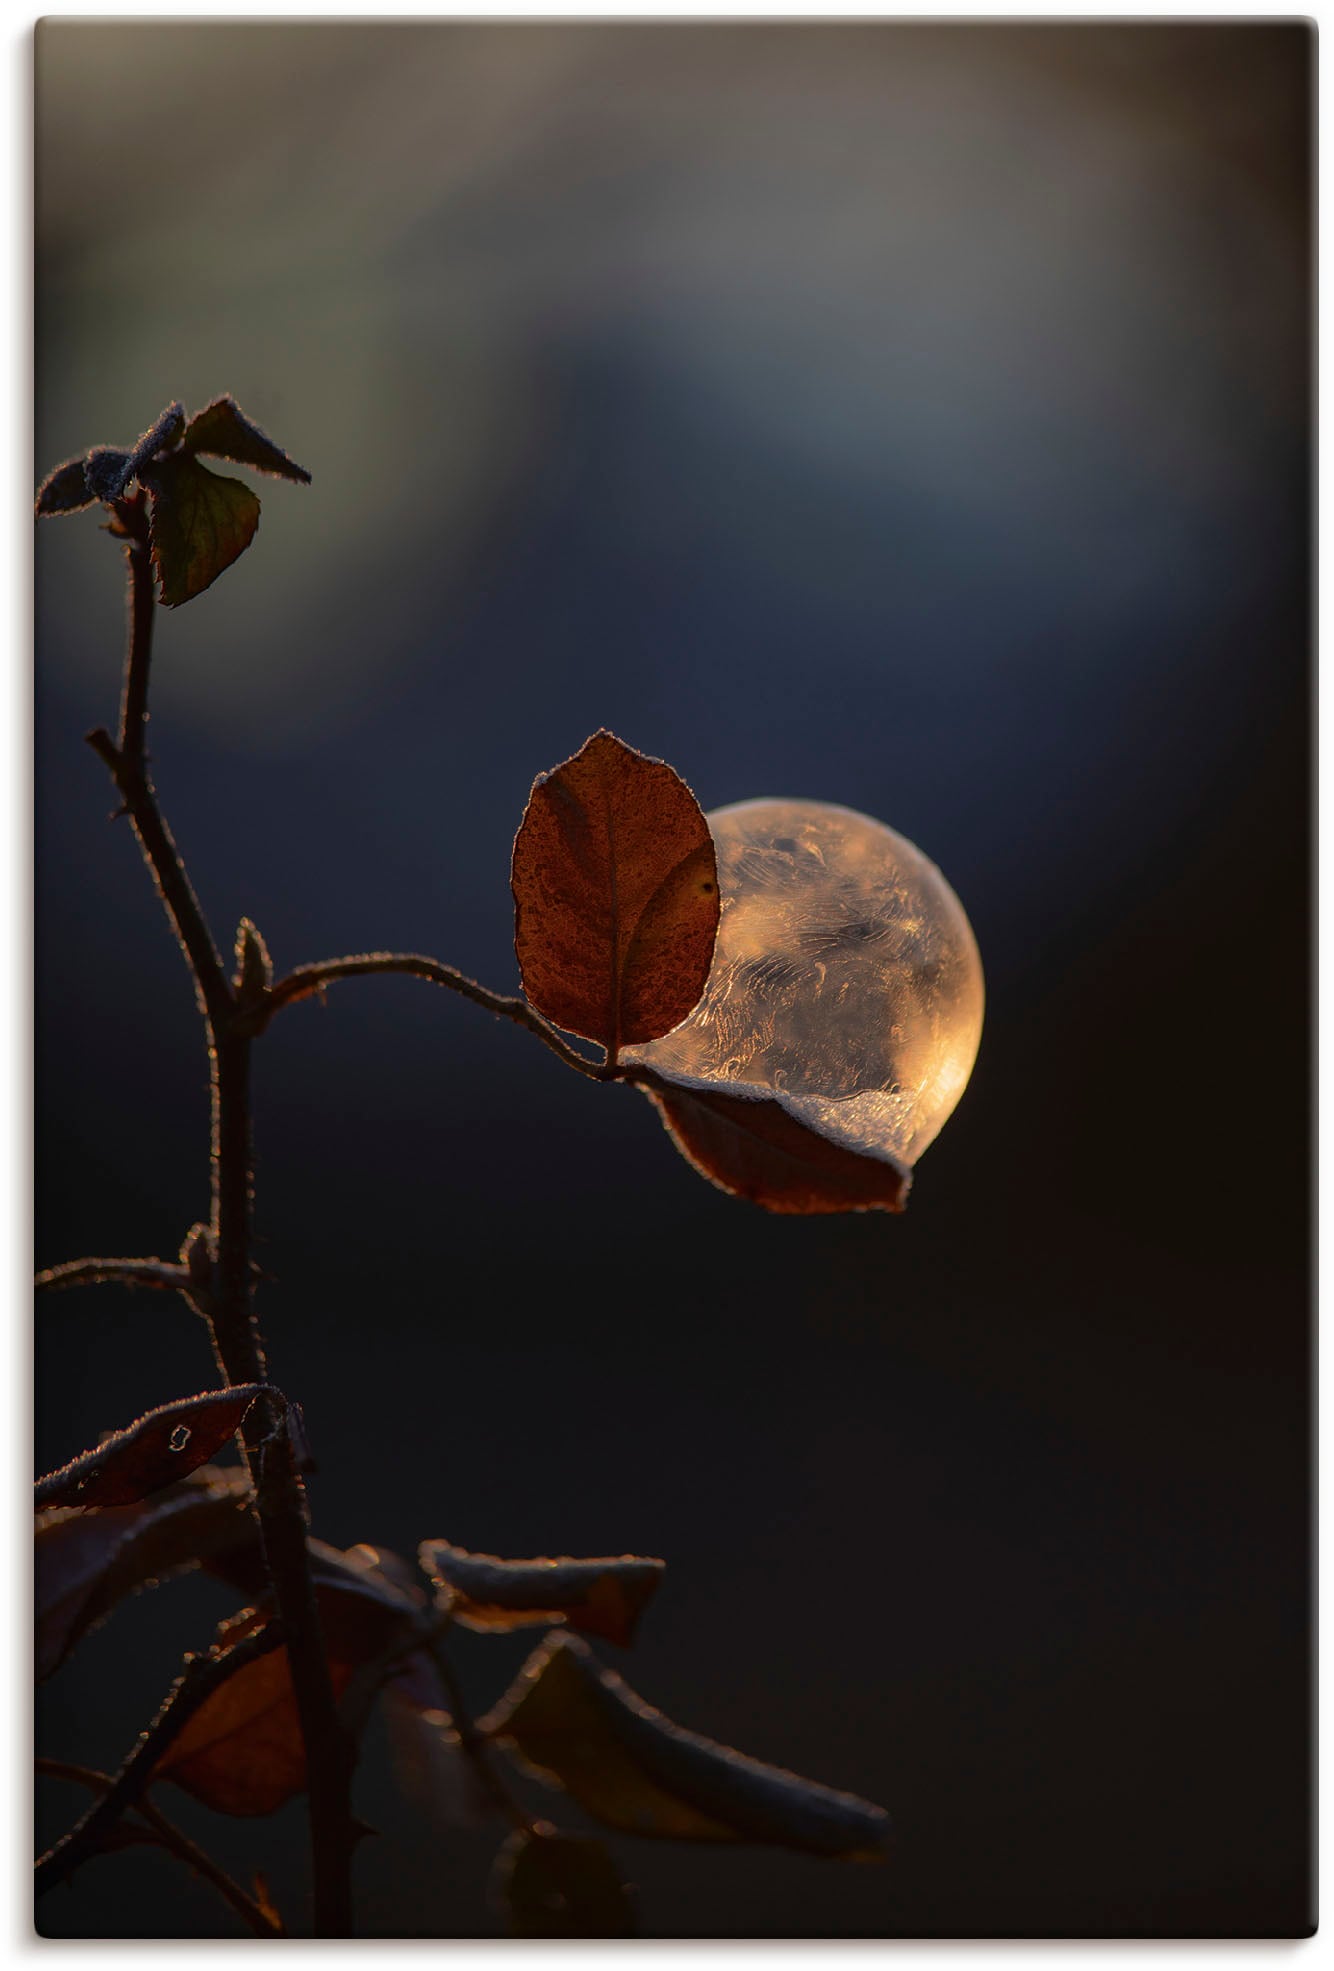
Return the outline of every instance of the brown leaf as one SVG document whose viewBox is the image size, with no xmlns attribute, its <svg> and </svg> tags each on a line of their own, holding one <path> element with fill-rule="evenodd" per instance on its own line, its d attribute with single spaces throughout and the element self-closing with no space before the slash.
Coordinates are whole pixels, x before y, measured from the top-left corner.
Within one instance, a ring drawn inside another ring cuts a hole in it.
<svg viewBox="0 0 1334 1971">
<path fill-rule="evenodd" d="M 104 1618 L 127 1595 L 238 1547 L 258 1550 L 257 1527 L 248 1509 L 249 1487 L 245 1472 L 206 1466 L 147 1502 L 102 1509 L 56 1508 L 38 1515 L 35 1540 L 36 1675 L 39 1682 L 54 1672 L 82 1636 Z"/>
<path fill-rule="evenodd" d="M 911 1184 L 911 1172 L 886 1151 L 859 1150 L 826 1134 L 793 1112 L 784 1093 L 736 1082 L 725 1088 L 698 1081 L 676 1081 L 658 1071 L 637 1067 L 632 1079 L 657 1107 L 676 1145 L 697 1170 L 720 1188 L 782 1214 L 812 1214 L 879 1209 L 903 1212 Z"/>
<path fill-rule="evenodd" d="M 207 1699 L 157 1765 L 154 1776 L 169 1779 L 217 1811 L 248 1818 L 273 1812 L 307 1785 L 302 1736 L 286 1646 L 243 1667 Z M 352 1560 L 312 1541 L 321 1624 L 335 1698 L 341 1702 L 345 1728 L 358 1737 L 380 1683 L 391 1672 L 387 1657 L 422 1625 L 424 1593 L 415 1604 L 374 1565 Z M 225 1640 L 233 1644 L 264 1618 L 263 1611 L 244 1611 L 226 1628 Z M 246 1571 L 218 1566 L 217 1573 Z M 379 1664 L 379 1675 L 366 1676 Z"/>
<path fill-rule="evenodd" d="M 448 1591 L 455 1619 L 470 1629 L 489 1631 L 565 1622 L 572 1628 L 628 1647 L 641 1613 L 657 1587 L 665 1568 L 662 1560 L 625 1556 L 619 1558 L 506 1560 L 467 1552 L 442 1541 L 425 1542 L 419 1550 L 420 1565 Z"/>
<path fill-rule="evenodd" d="M 516 909 L 515 943 L 525 992 L 533 1006 L 557 1025 L 603 1044 L 613 1060 L 621 1045 L 660 1037 L 684 1019 L 704 992 L 720 916 L 713 840 L 694 796 L 671 767 L 636 752 L 605 730 L 594 734 L 574 757 L 536 780 L 513 848 L 512 885 Z"/>
<path fill-rule="evenodd" d="M 131 1426 L 106 1438 L 103 1443 L 38 1481 L 35 1490 L 36 1506 L 113 1506 L 134 1502 L 180 1479 L 210 1459 L 237 1432 L 248 1409 L 267 1386 L 250 1383 L 208 1392 L 148 1411 Z"/>
<path fill-rule="evenodd" d="M 636 1929 L 630 1897 L 612 1858 L 598 1841 L 566 1836 L 541 1827 L 512 1835 L 498 1854 L 492 1877 L 493 1891 L 507 1909 L 511 1933 L 518 1937 L 552 1939 L 632 1937 Z"/>
<path fill-rule="evenodd" d="M 202 594 L 249 545 L 259 525 L 260 501 L 245 483 L 210 472 L 190 453 L 180 449 L 142 468 L 139 477 L 150 494 L 150 534 L 153 560 L 158 573 L 161 603 L 171 608 Z"/>
<path fill-rule="evenodd" d="M 440 1833 L 487 1824 L 500 1816 L 498 1799 L 483 1785 L 473 1759 L 468 1756 L 448 1710 L 448 1699 L 434 1666 L 426 1656 L 419 1654 L 385 1686 L 382 1707 L 394 1772 L 404 1797 L 433 1829 Z"/>
<path fill-rule="evenodd" d="M 640 1835 L 717 1842 L 770 1842 L 817 1854 L 855 1859 L 875 1858 L 888 1822 L 883 1810 L 851 1795 L 820 1786 L 678 1727 L 639 1698 L 576 1637 L 555 1634 L 533 1655 L 509 1692 L 478 1728 L 489 1737 L 512 1740 L 527 1763 L 564 1786 L 586 1811 L 607 1825 Z"/>
<path fill-rule="evenodd" d="M 282 1647 L 247 1664 L 215 1690 L 190 1720 L 154 1768 L 154 1778 L 171 1779 L 194 1797 L 222 1813 L 249 1818 L 273 1812 L 306 1786 L 305 1754 L 286 1647 Z M 354 1671 L 352 1663 L 333 1661 L 331 1649 L 330 1676 L 336 1698 L 342 1694 Z"/>
<path fill-rule="evenodd" d="M 181 444 L 186 451 L 211 456 L 216 456 L 301 483 L 310 483 L 311 476 L 244 414 L 230 395 L 223 395 L 192 417 L 184 433 Z"/>
</svg>

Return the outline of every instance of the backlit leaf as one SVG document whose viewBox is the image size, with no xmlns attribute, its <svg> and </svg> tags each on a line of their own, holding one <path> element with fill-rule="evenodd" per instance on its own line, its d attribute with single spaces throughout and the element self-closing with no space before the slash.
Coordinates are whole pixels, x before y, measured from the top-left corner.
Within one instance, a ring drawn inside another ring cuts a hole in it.
<svg viewBox="0 0 1334 1971">
<path fill-rule="evenodd" d="M 35 507 L 36 514 L 41 517 L 71 513 L 82 510 L 95 502 L 96 496 L 87 486 L 85 474 L 85 459 L 82 455 L 65 462 L 55 468 L 41 485 L 36 496 Z"/>
<path fill-rule="evenodd" d="M 130 455 L 130 476 L 135 476 L 143 466 L 160 452 L 175 444 L 185 428 L 185 415 L 183 406 L 178 402 L 173 402 L 166 407 L 155 422 L 140 436 Z"/>
<path fill-rule="evenodd" d="M 85 479 L 88 490 L 100 501 L 109 503 L 120 498 L 133 474 L 131 453 L 117 448 L 100 446 L 90 449 L 85 461 Z"/>
<path fill-rule="evenodd" d="M 273 1812 L 306 1786 L 306 1769 L 302 1734 L 285 1646 L 247 1663 L 211 1694 L 157 1763 L 153 1777 L 168 1779 L 219 1812 L 246 1818 Z M 334 1661 L 331 1650 L 330 1672 L 335 1698 L 341 1695 L 353 1673 L 353 1664 Z"/>
<path fill-rule="evenodd" d="M 586 1811 L 606 1825 L 640 1835 L 714 1842 L 768 1842 L 816 1854 L 857 1859 L 876 1858 L 888 1819 L 879 1807 L 764 1764 L 679 1727 L 644 1702 L 614 1673 L 600 1666 L 585 1643 L 572 1636 L 556 1634 L 534 1654 L 507 1695 L 478 1727 L 487 1736 L 512 1741 L 528 1764 L 562 1784 Z"/>
<path fill-rule="evenodd" d="M 814 1214 L 876 1209 L 903 1211 L 911 1184 L 911 1172 L 886 1151 L 859 1150 L 828 1135 L 796 1113 L 783 1092 L 736 1082 L 723 1091 L 717 1084 L 675 1079 L 654 1070 L 636 1067 L 632 1079 L 654 1103 L 677 1146 L 696 1169 L 722 1189 L 782 1214 Z"/>
<path fill-rule="evenodd" d="M 249 1485 L 244 1471 L 204 1467 L 147 1502 L 101 1509 L 54 1508 L 37 1516 L 35 1538 L 35 1672 L 39 1681 L 53 1673 L 83 1635 L 104 1618 L 126 1595 L 240 1547 L 258 1551 L 258 1530 L 248 1509 Z"/>
<path fill-rule="evenodd" d="M 501 1810 L 495 1795 L 482 1783 L 475 1764 L 465 1750 L 448 1710 L 447 1696 L 431 1658 L 419 1653 L 384 1686 L 382 1709 L 395 1776 L 405 1798 L 429 1827 L 442 1834 L 495 1821 Z"/>
<path fill-rule="evenodd" d="M 245 1817 L 270 1814 L 307 1786 L 301 1725 L 285 1646 L 246 1665 L 212 1693 L 159 1762 L 154 1776 L 169 1779 L 219 1812 Z M 317 1598 L 331 1681 L 345 1728 L 358 1737 L 380 1686 L 393 1671 L 392 1657 L 424 1626 L 425 1593 L 416 1602 L 398 1590 L 381 1570 L 312 1541 Z M 229 1578 L 257 1575 L 254 1555 L 245 1555 L 237 1568 L 222 1562 L 212 1570 Z M 228 1629 L 226 1639 L 233 1644 L 265 1616 L 248 1610 Z"/>
<path fill-rule="evenodd" d="M 140 476 L 150 495 L 150 531 L 153 560 L 158 572 L 160 599 L 168 607 L 182 604 L 204 591 L 248 547 L 258 527 L 261 503 L 245 483 L 210 472 L 189 452 L 179 450 L 142 468 Z"/>
<path fill-rule="evenodd" d="M 515 943 L 525 992 L 533 1005 L 555 1024 L 603 1044 L 614 1058 L 621 1045 L 660 1037 L 683 1020 L 704 992 L 718 927 L 719 899 L 712 837 L 694 796 L 674 771 L 600 730 L 573 758 L 536 780 L 514 846 L 511 880 L 516 908 Z"/>
<path fill-rule="evenodd" d="M 244 414 L 230 395 L 223 395 L 192 417 L 184 433 L 182 444 L 185 451 L 223 458 L 302 483 L 310 483 L 311 476 Z"/>
<path fill-rule="evenodd" d="M 493 1891 L 506 1908 L 513 1936 L 538 1939 L 623 1938 L 635 1935 L 634 1911 L 614 1860 L 597 1840 L 569 1837 L 539 1827 L 531 1832 L 516 1832 L 499 1852 L 493 1874 Z"/>
<path fill-rule="evenodd" d="M 130 483 L 157 454 L 173 444 L 184 429 L 185 417 L 182 405 L 173 401 L 138 439 L 129 452 L 106 446 L 94 447 L 87 455 L 84 466 L 87 489 L 100 500 L 109 504 L 121 498 Z"/>
<path fill-rule="evenodd" d="M 212 1457 L 236 1433 L 247 1411 L 266 1386 L 252 1383 L 209 1392 L 156 1408 L 55 1472 L 39 1480 L 35 1489 L 36 1506 L 113 1506 L 135 1502 L 187 1475 Z"/>
<path fill-rule="evenodd" d="M 470 1553 L 442 1541 L 426 1542 L 419 1550 L 420 1565 L 449 1591 L 455 1621 L 482 1632 L 565 1622 L 572 1628 L 628 1646 L 640 1615 L 664 1573 L 663 1561 L 629 1556 L 619 1558 L 506 1560 Z"/>
</svg>

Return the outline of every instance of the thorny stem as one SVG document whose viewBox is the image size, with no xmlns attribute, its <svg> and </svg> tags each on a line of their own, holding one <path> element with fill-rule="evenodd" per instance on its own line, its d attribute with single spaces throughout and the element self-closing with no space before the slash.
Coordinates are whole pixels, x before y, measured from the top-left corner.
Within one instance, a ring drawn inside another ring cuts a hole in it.
<svg viewBox="0 0 1334 1971">
<path fill-rule="evenodd" d="M 281 1621 L 274 1621 L 228 1648 L 187 1657 L 184 1670 L 170 1690 L 154 1721 L 142 1734 L 107 1789 L 75 1825 L 36 1863 L 35 1890 L 38 1897 L 65 1879 L 102 1846 L 109 1831 L 127 1810 L 135 1806 L 152 1778 L 156 1766 L 189 1721 L 212 1694 L 241 1669 L 281 1645 L 285 1639 Z"/>
<path fill-rule="evenodd" d="M 102 729 L 87 736 L 111 771 L 189 965 L 208 1030 L 212 1099 L 211 1226 L 213 1274 L 207 1295 L 190 1297 L 208 1321 L 225 1383 L 266 1381 L 264 1350 L 252 1306 L 249 1034 L 238 1029 L 235 997 L 197 897 L 156 801 L 145 750 L 154 601 L 147 514 L 142 494 L 117 504 L 116 517 L 127 548 L 130 627 L 118 744 Z M 350 1870 L 355 1834 L 349 1805 L 353 1749 L 337 1715 L 309 1561 L 304 1490 L 288 1434 L 270 1405 L 256 1405 L 247 1423 L 244 1448 L 254 1487 L 266 1564 L 286 1636 L 307 1767 L 316 1935 L 328 1937 L 352 1933 Z"/>
<path fill-rule="evenodd" d="M 522 997 L 495 993 L 452 966 L 419 954 L 378 952 L 349 956 L 302 966 L 273 985 L 266 1001 L 266 1017 L 288 1005 L 319 992 L 328 985 L 355 976 L 392 973 L 411 975 L 454 990 L 482 1007 L 529 1029 L 567 1065 L 598 1082 L 620 1078 L 620 1071 L 606 1063 L 595 1063 L 580 1053 Z"/>
<path fill-rule="evenodd" d="M 140 1798 L 132 1809 L 144 1824 L 143 1833 L 215 1887 L 251 1931 L 257 1935 L 269 1937 L 285 1935 L 280 1919 L 248 1894 L 218 1863 L 170 1821 L 150 1800 Z M 75 1763 L 38 1756 L 34 1764 L 39 1775 L 82 1784 L 105 1797 L 115 1782 L 107 1773 Z"/>
</svg>

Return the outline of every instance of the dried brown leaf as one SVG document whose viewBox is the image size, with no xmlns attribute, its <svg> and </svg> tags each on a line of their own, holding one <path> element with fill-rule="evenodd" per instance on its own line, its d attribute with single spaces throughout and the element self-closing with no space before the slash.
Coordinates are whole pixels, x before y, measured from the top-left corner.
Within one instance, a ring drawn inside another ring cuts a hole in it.
<svg viewBox="0 0 1334 1971">
<path fill-rule="evenodd" d="M 634 750 L 604 730 L 594 734 L 574 757 L 536 780 L 513 848 L 512 885 L 516 909 L 515 943 L 525 992 L 533 1005 L 557 1025 L 605 1045 L 613 1059 L 621 1045 L 660 1037 L 684 1019 L 701 996 L 709 973 L 719 917 L 718 885 L 712 838 L 695 798 L 673 769 Z"/>
<path fill-rule="evenodd" d="M 208 1392 L 148 1411 L 132 1425 L 107 1437 L 102 1444 L 36 1482 L 35 1499 L 40 1510 L 55 1506 L 105 1507 L 133 1503 L 175 1482 L 211 1459 L 236 1434 L 247 1411 L 266 1386 L 252 1383 Z"/>
<path fill-rule="evenodd" d="M 307 1786 L 302 1734 L 285 1646 L 243 1667 L 208 1698 L 159 1762 L 154 1775 L 172 1781 L 219 1812 L 246 1817 L 269 1814 Z M 391 1656 L 423 1627 L 425 1595 L 414 1602 L 373 1565 L 353 1560 L 312 1541 L 317 1599 L 335 1699 L 340 1701 L 344 1726 L 356 1737 L 362 1729 L 381 1681 L 392 1673 Z M 224 1639 L 233 1644 L 265 1617 L 263 1611 L 247 1610 L 228 1625 Z M 214 1570 L 233 1579 L 255 1576 L 254 1557 L 246 1554 L 238 1567 L 221 1564 Z"/>
<path fill-rule="evenodd" d="M 441 1833 L 483 1825 L 498 1818 L 501 1810 L 495 1794 L 482 1783 L 474 1760 L 468 1756 L 448 1709 L 448 1698 L 430 1658 L 418 1653 L 384 1688 L 382 1707 L 394 1772 L 404 1797 L 431 1827 Z"/>
<path fill-rule="evenodd" d="M 127 1595 L 230 1552 L 248 1548 L 258 1555 L 258 1533 L 248 1508 L 249 1484 L 244 1471 L 205 1467 L 148 1501 L 103 1509 L 54 1508 L 37 1516 L 35 1541 L 36 1675 L 39 1682 L 54 1672 L 77 1643 Z"/>
<path fill-rule="evenodd" d="M 638 1835 L 715 1842 L 768 1842 L 821 1855 L 875 1859 L 888 1822 L 882 1810 L 854 1796 L 823 1787 L 680 1728 L 639 1698 L 616 1674 L 599 1665 L 586 1644 L 573 1636 L 554 1634 L 530 1659 L 512 1688 L 478 1728 L 488 1737 L 512 1741 L 525 1761 L 545 1777 L 563 1785 L 587 1812 L 607 1825 Z"/>
<path fill-rule="evenodd" d="M 306 1767 L 301 1728 L 285 1646 L 246 1664 L 211 1694 L 156 1764 L 153 1777 L 171 1780 L 216 1811 L 245 1818 L 275 1811 L 306 1786 Z M 353 1673 L 353 1664 L 335 1661 L 330 1650 L 330 1676 L 336 1698 L 341 1695 Z"/>
<path fill-rule="evenodd" d="M 675 1080 L 659 1071 L 636 1067 L 633 1080 L 657 1107 L 672 1138 L 690 1163 L 720 1188 L 780 1214 L 816 1214 L 877 1209 L 903 1212 L 911 1184 L 911 1172 L 889 1153 L 858 1150 L 826 1134 L 793 1112 L 781 1092 L 734 1082 L 726 1087 L 694 1080 Z"/>
<path fill-rule="evenodd" d="M 629 1555 L 617 1558 L 508 1560 L 468 1552 L 443 1541 L 431 1541 L 419 1548 L 420 1565 L 447 1591 L 455 1619 L 468 1628 L 489 1631 L 565 1622 L 572 1628 L 628 1647 L 640 1616 L 663 1576 L 664 1562 Z"/>
</svg>

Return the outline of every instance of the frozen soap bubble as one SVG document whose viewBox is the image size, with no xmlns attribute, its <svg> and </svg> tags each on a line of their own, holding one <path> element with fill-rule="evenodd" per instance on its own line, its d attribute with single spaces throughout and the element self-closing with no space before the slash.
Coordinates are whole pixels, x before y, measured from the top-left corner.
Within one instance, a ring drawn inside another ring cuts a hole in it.
<svg viewBox="0 0 1334 1971">
<path fill-rule="evenodd" d="M 837 1143 L 910 1168 L 938 1133 L 962 1094 L 978 1051 L 985 994 L 978 948 L 962 906 L 938 869 L 905 838 L 879 822 L 843 807 L 817 801 L 760 799 L 721 808 L 707 817 L 716 846 L 722 913 L 712 967 L 703 997 L 687 1019 L 666 1036 L 622 1054 L 681 1087 L 769 1091 L 788 1114 Z"/>
</svg>

